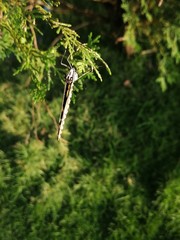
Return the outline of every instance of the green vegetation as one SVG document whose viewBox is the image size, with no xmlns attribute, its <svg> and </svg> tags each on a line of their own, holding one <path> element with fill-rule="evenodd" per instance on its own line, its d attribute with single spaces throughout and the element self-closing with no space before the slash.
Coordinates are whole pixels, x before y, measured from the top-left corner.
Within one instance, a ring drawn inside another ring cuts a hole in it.
<svg viewBox="0 0 180 240">
<path fill-rule="evenodd" d="M 58 6 L 51 1 L 38 1 L 37 6 L 32 5 L 34 1 L 0 1 L 0 16 L 0 135 L 0 239 L 5 240 L 84 240 L 180 240 L 180 187 L 179 140 L 180 134 L 179 89 L 179 52 L 178 48 L 179 30 L 178 1 L 163 1 L 148 3 L 144 0 L 134 1 L 92 1 L 63 1 Z M 70 55 L 70 61 L 77 69 L 80 75 L 87 72 L 87 74 L 75 84 L 74 104 L 71 105 L 60 143 L 56 139 L 57 131 L 56 127 L 62 99 L 65 68 L 60 63 L 65 47 Z M 104 81 L 92 81 L 99 78 Z"/>
</svg>

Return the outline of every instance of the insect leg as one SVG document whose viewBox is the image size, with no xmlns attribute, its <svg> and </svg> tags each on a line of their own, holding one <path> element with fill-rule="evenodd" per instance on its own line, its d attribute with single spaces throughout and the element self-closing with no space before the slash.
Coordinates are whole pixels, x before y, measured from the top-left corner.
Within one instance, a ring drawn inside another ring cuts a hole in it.
<svg viewBox="0 0 180 240">
<path fill-rule="evenodd" d="M 68 64 L 69 64 L 71 70 L 72 66 L 70 62 L 69 63 L 70 53 L 67 59 Z"/>
<path fill-rule="evenodd" d="M 64 53 L 61 59 L 61 65 L 67 67 L 67 68 L 71 68 L 71 64 L 70 66 L 69 61 L 68 62 L 69 66 L 64 63 L 63 62 L 64 57 L 66 53 L 66 48 L 64 52 Z"/>
</svg>

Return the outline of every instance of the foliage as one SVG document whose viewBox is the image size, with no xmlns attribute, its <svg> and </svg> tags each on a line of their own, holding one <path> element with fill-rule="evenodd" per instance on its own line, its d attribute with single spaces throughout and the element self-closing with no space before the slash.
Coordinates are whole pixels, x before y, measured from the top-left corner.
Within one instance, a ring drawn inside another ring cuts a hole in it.
<svg viewBox="0 0 180 240">
<path fill-rule="evenodd" d="M 179 46 L 180 33 L 179 24 L 180 19 L 178 13 L 174 9 L 179 5 L 178 1 L 170 1 L 166 2 L 160 1 L 158 5 L 157 1 L 151 1 L 151 2 L 142 0 L 140 1 L 129 2 L 124 0 L 122 2 L 122 7 L 125 12 L 123 15 L 124 22 L 126 23 L 125 33 L 124 36 L 125 44 L 132 47 L 135 52 L 141 51 L 142 54 L 156 53 L 156 58 L 158 70 L 158 76 L 156 80 L 159 82 L 163 91 L 167 90 L 167 84 L 171 84 L 179 80 L 178 67 L 179 61 L 180 63 Z"/>
<path fill-rule="evenodd" d="M 53 82 L 45 100 L 34 104 L 29 93 L 29 76 L 31 69 L 24 70 L 13 76 L 24 60 L 19 64 L 14 56 L 19 55 L 22 59 L 23 52 L 19 53 L 15 45 L 7 39 L 12 39 L 8 31 L 3 30 L 3 39 L 0 43 L 3 61 L 0 62 L 0 202 L 0 239 L 55 240 L 87 239 L 92 240 L 175 240 L 180 238 L 179 183 L 179 138 L 180 134 L 179 117 L 179 82 L 170 86 L 164 94 L 154 80 L 159 75 L 158 64 L 158 52 L 147 54 L 142 54 L 144 50 L 150 49 L 149 35 L 142 34 L 146 31 L 152 31 L 151 40 L 155 39 L 156 26 L 158 35 L 159 25 L 149 24 L 145 29 L 144 24 L 151 20 L 150 13 L 154 19 L 153 13 L 164 11 L 165 1 L 160 8 L 151 3 L 155 7 L 149 8 L 145 1 L 131 2 L 132 6 L 142 6 L 136 14 L 139 24 L 139 28 L 134 24 L 136 34 L 132 41 L 137 41 L 136 53 L 128 55 L 127 47 L 123 48 L 130 38 L 115 46 L 115 42 L 120 28 L 126 33 L 130 22 L 111 24 L 116 8 L 113 1 L 109 1 L 108 8 L 103 4 L 92 1 L 71 1 L 66 5 L 59 6 L 56 14 L 62 18 L 64 22 L 71 22 L 71 17 L 74 26 L 78 26 L 82 20 L 86 23 L 95 21 L 95 25 L 80 29 L 79 35 L 85 38 L 89 35 L 87 46 L 94 52 L 101 51 L 103 58 L 107 60 L 112 71 L 112 77 L 102 70 L 103 82 L 84 81 L 84 89 L 76 98 L 76 104 L 71 107 L 63 133 L 63 140 L 57 143 L 56 136 L 56 117 L 59 112 L 60 100 L 59 96 L 63 89 L 59 81 L 61 71 L 57 62 L 56 68 L 58 73 L 53 77 Z M 40 52 L 40 59 L 50 53 L 49 45 L 57 37 L 42 20 L 38 21 L 38 29 L 43 32 L 44 36 L 38 35 L 38 31 L 34 28 L 40 39 L 38 49 L 35 49 L 33 36 L 29 24 L 27 40 L 35 52 Z M 72 51 L 71 62 L 81 69 L 82 52 L 75 53 L 76 46 Z M 67 41 L 60 39 L 61 44 L 60 48 L 56 45 L 52 47 L 59 49 L 52 58 L 59 59 Z M 67 25 L 62 25 L 58 23 L 57 27 L 63 36 L 62 31 L 71 31 Z M 124 18 L 128 12 L 127 6 L 131 6 L 129 1 L 123 1 Z M 174 69 L 174 75 L 178 74 L 174 60 L 167 63 Z M 97 30 L 102 35 L 99 43 L 99 37 L 92 37 Z M 170 53 L 165 43 L 164 48 L 165 54 L 169 57 Z M 162 24 L 169 18 L 162 15 Z M 85 45 L 79 43 L 83 50 L 88 51 Z M 39 9 L 33 8 L 33 14 L 39 13 Z M 17 31 L 17 35 L 23 32 L 19 27 Z M 167 43 L 163 34 L 161 41 Z M 90 63 L 85 69 L 92 68 Z M 108 22 L 103 18 L 107 15 Z M 50 14 L 45 10 L 45 16 Z M 98 11 L 98 17 L 93 13 Z"/>
<path fill-rule="evenodd" d="M 28 3 L 32 5 L 27 5 L 27 2 L 21 1 L 12 2 L 10 3 L 1 3 L 0 7 L 3 14 L 0 23 L 2 31 L 0 53 L 1 58 L 3 59 L 13 53 L 21 64 L 18 69 L 14 74 L 20 73 L 24 70 L 27 70 L 35 83 L 37 87 L 33 93 L 34 100 L 42 99 L 44 98 L 47 90 L 49 90 L 53 80 L 52 80 L 55 75 L 60 76 L 60 70 L 56 65 L 57 59 L 60 55 L 59 50 L 61 46 L 68 50 L 72 62 L 77 67 L 77 71 L 81 74 L 85 73 L 88 71 L 95 72 L 100 80 L 103 80 L 98 70 L 98 65 L 94 62 L 97 60 L 101 61 L 105 66 L 109 73 L 111 73 L 109 67 L 97 52 L 87 46 L 87 44 L 83 44 L 78 40 L 79 36 L 75 31 L 71 29 L 71 25 L 62 23 L 57 18 L 55 18 L 51 12 L 46 10 L 46 5 L 42 6 L 38 2 Z M 37 25 L 40 20 L 48 24 L 50 27 L 49 31 L 54 28 L 57 34 L 60 34 L 61 41 L 56 41 L 46 50 L 39 49 L 38 40 L 43 37 L 43 33 Z M 91 36 L 89 39 L 91 45 L 93 45 L 93 40 Z M 73 60 L 74 57 L 78 58 L 78 62 Z M 37 36 L 36 32 L 41 36 Z M 92 73 L 88 74 L 92 76 Z M 53 4 L 51 0 L 50 3 Z"/>
</svg>

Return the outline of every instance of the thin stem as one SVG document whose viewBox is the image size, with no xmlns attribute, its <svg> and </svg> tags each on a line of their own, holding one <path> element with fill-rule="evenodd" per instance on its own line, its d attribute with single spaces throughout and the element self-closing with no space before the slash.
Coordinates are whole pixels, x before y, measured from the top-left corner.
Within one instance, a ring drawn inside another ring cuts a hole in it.
<svg viewBox="0 0 180 240">
<path fill-rule="evenodd" d="M 38 44 L 36 34 L 33 26 L 30 22 L 30 26 L 29 24 L 31 32 L 33 36 L 34 47 L 37 49 L 38 49 Z"/>
</svg>

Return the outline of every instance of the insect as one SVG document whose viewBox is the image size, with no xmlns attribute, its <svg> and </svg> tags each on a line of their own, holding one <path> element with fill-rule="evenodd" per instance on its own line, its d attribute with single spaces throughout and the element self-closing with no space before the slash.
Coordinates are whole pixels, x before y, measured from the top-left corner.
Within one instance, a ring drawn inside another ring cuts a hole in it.
<svg viewBox="0 0 180 240">
<path fill-rule="evenodd" d="M 78 75 L 75 68 L 69 63 L 68 58 L 67 60 L 69 64 L 69 66 L 65 65 L 67 64 L 62 63 L 63 57 L 60 64 L 67 67 L 70 69 L 65 78 L 65 84 L 63 97 L 61 113 L 60 114 L 58 126 L 58 132 L 57 139 L 60 140 L 64 124 L 69 108 L 72 96 L 72 94 L 74 82 L 78 80 Z"/>
</svg>

